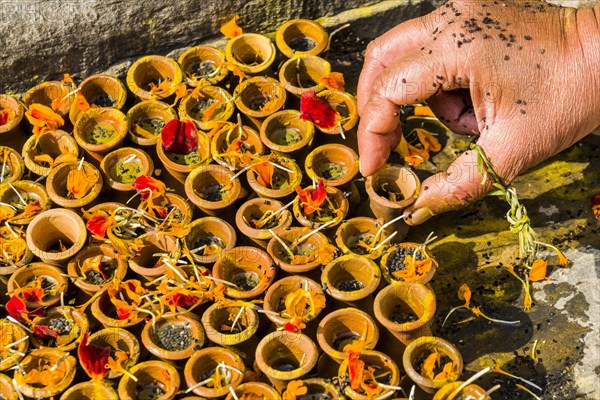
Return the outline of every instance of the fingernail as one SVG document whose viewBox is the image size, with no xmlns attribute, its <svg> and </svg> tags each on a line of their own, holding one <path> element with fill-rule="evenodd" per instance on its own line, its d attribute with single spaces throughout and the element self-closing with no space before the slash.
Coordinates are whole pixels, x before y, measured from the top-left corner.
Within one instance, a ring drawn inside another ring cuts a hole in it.
<svg viewBox="0 0 600 400">
<path fill-rule="evenodd" d="M 362 159 L 359 158 L 359 172 L 362 173 L 360 174 L 364 176 L 363 169 Z"/>
<path fill-rule="evenodd" d="M 405 220 L 409 225 L 417 225 L 422 223 L 428 220 L 434 215 L 431 210 L 427 207 L 423 207 L 412 211 Z"/>
</svg>

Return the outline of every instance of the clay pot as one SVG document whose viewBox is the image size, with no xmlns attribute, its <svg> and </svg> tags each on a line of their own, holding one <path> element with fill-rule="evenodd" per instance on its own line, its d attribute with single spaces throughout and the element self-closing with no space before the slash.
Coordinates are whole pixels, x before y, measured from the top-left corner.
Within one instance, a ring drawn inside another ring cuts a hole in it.
<svg viewBox="0 0 600 400">
<path fill-rule="evenodd" d="M 133 182 L 141 175 L 151 176 L 154 171 L 154 164 L 150 156 L 144 151 L 140 149 L 129 147 L 124 147 L 113 151 L 107 154 L 100 163 L 100 167 L 107 185 L 113 189 L 119 191 L 134 191 Z"/>
<path fill-rule="evenodd" d="M 81 115 L 74 126 L 73 136 L 81 148 L 94 159 L 100 163 L 105 154 L 118 147 L 127 135 L 128 128 L 125 114 L 119 110 L 112 108 L 92 108 Z"/>
<path fill-rule="evenodd" d="M 314 342 L 306 335 L 299 333 L 292 333 L 285 331 L 274 331 L 263 338 L 258 345 L 256 352 L 256 362 L 259 368 L 268 378 L 271 383 L 281 392 L 283 391 L 289 381 L 300 379 L 311 371 L 315 366 L 318 360 L 318 349 Z"/>
<path fill-rule="evenodd" d="M 34 262 L 18 269 L 10 276 L 7 285 L 7 289 L 8 293 L 12 293 L 18 288 L 25 287 L 31 281 L 41 276 L 46 284 L 52 284 L 52 288 L 53 294 L 44 292 L 41 302 L 29 301 L 24 301 L 28 309 L 32 310 L 41 307 L 51 307 L 60 301 L 61 293 L 66 293 L 68 285 L 68 281 L 63 275 L 63 271 L 54 266 L 40 262 Z"/>
<path fill-rule="evenodd" d="M 407 345 L 416 339 L 422 336 L 430 335 L 431 331 L 429 327 L 436 310 L 436 299 L 433 290 L 419 283 L 398 282 L 386 287 L 377 294 L 373 305 L 375 316 L 380 323 L 384 326 L 401 342 L 405 345 Z"/>
<path fill-rule="evenodd" d="M 302 173 L 297 163 L 291 159 L 283 156 L 277 156 L 274 161 L 281 166 L 294 172 L 289 172 L 276 168 L 274 169 L 273 180 L 275 187 L 271 186 L 267 187 L 258 181 L 256 172 L 251 169 L 246 172 L 248 183 L 253 190 L 262 198 L 284 199 L 289 197 L 293 194 L 295 194 L 295 188 L 301 185 L 302 177 Z"/>
<path fill-rule="evenodd" d="M 240 306 L 224 306 L 215 302 L 202 314 L 202 323 L 206 332 L 208 339 L 215 344 L 226 347 L 238 345 L 247 341 L 254 336 L 258 328 L 259 321 L 257 312 L 253 309 L 245 306 L 240 318 L 244 316 L 248 323 L 245 328 L 238 333 L 231 333 L 220 328 L 224 324 L 231 325 L 232 321 L 228 318 L 232 315 L 237 316 L 240 311 Z"/>
<path fill-rule="evenodd" d="M 1 337 L 0 342 L 5 350 L 4 346 L 17 342 L 20 342 L 12 347 L 9 347 L 15 351 L 9 351 L 7 355 L 3 357 L 0 357 L 0 371 L 4 371 L 17 365 L 23 358 L 25 353 L 27 353 L 29 345 L 29 339 L 21 341 L 24 337 L 28 336 L 28 333 L 20 326 L 6 319 L 0 319 L 0 333 Z"/>
<path fill-rule="evenodd" d="M 240 182 L 238 178 L 231 180 L 235 174 L 227 168 L 220 165 L 211 164 L 197 168 L 190 173 L 186 179 L 185 184 L 185 193 L 190 201 L 207 214 L 213 216 L 227 214 L 227 209 L 235 203 L 240 197 L 242 190 Z M 228 187 L 224 195 L 219 195 L 218 192 Z"/>
<path fill-rule="evenodd" d="M 118 394 L 109 384 L 99 380 L 90 380 L 92 381 L 78 383 L 70 388 L 61 395 L 60 400 L 79 400 L 84 399 L 119 400 Z"/>
<path fill-rule="evenodd" d="M 314 135 L 314 126 L 311 122 L 300 119 L 300 113 L 295 110 L 282 110 L 271 115 L 262 123 L 260 131 L 261 139 L 266 146 L 271 149 L 274 153 L 292 158 L 298 160 L 303 159 L 302 154 L 308 152 L 308 148 L 311 146 Z"/>
<path fill-rule="evenodd" d="M 142 247 L 137 253 L 128 260 L 128 265 L 131 270 L 144 280 L 150 281 L 167 273 L 170 269 L 164 262 L 158 263 L 161 257 L 153 255 L 159 253 L 171 254 L 176 245 L 176 240 L 173 236 L 161 235 L 157 235 L 154 231 L 141 236 L 139 239 Z"/>
<path fill-rule="evenodd" d="M 263 308 L 268 311 L 279 313 L 281 310 L 278 309 L 280 305 L 287 295 L 302 287 L 307 288 L 314 295 L 324 295 L 320 285 L 311 279 L 301 276 L 288 276 L 274 282 L 269 288 L 265 294 Z M 271 313 L 266 313 L 267 317 L 278 326 L 284 326 L 289 320 L 279 315 L 275 315 Z M 322 312 L 322 308 L 317 308 L 313 314 L 304 316 L 302 320 L 305 323 L 315 320 Z"/>
<path fill-rule="evenodd" d="M 471 384 L 467 386 L 454 396 L 453 393 L 464 383 L 461 381 L 457 381 L 451 383 L 445 384 L 442 388 L 438 390 L 432 400 L 457 400 L 461 395 L 463 399 L 486 400 L 492 400 L 490 396 L 484 395 L 486 394 L 486 390 L 475 384 Z"/>
<path fill-rule="evenodd" d="M 317 96 L 328 103 L 341 117 L 341 124 L 343 132 L 347 132 L 354 128 L 358 122 L 358 116 L 357 102 L 356 98 L 349 93 L 337 90 L 323 90 L 317 94 Z M 340 134 L 339 125 L 331 128 L 323 128 L 317 125 L 316 124 L 317 129 L 325 134 L 336 135 Z"/>
<path fill-rule="evenodd" d="M 411 380 L 427 393 L 432 394 L 445 385 L 454 382 L 462 374 L 463 368 L 463 361 L 460 353 L 454 345 L 443 339 L 431 336 L 424 336 L 417 339 L 407 346 L 402 359 L 404 369 Z M 415 368 L 419 367 L 415 365 L 433 351 L 437 351 L 442 357 L 447 357 L 454 363 L 456 374 L 453 378 L 446 380 L 432 380 L 421 375 Z"/>
<path fill-rule="evenodd" d="M 279 80 L 287 91 L 295 95 L 300 96 L 305 92 L 310 91 L 317 93 L 324 89 L 325 87 L 321 80 L 329 75 L 331 71 L 331 67 L 329 62 L 319 57 L 311 55 L 306 55 L 295 57 L 285 62 L 279 70 Z"/>
<path fill-rule="evenodd" d="M 28 203 L 34 202 L 38 201 L 42 209 L 35 215 L 47 210 L 51 207 L 51 202 L 44 186 L 36 182 L 23 180 L 19 180 L 14 182 L 12 185 L 24 199 Z M 8 185 L 0 185 L 0 202 L 8 204 L 18 204 L 23 205 L 17 193 Z M 21 225 L 26 225 L 30 223 L 35 216 L 10 220 L 10 224 Z"/>
<path fill-rule="evenodd" d="M 314 260 L 304 264 L 292 264 L 286 251 L 276 238 L 272 237 L 267 246 L 267 251 L 271 256 L 277 265 L 283 270 L 292 274 L 303 274 L 313 270 L 322 265 L 317 256 Z M 328 245 L 328 238 L 318 231 L 309 237 L 301 244 L 303 251 L 313 250 L 316 252 L 322 247 Z M 291 228 L 278 232 L 278 236 L 290 246 L 297 239 L 309 233 L 312 229 L 305 227 L 291 227 Z"/>
<path fill-rule="evenodd" d="M 143 398 L 145 390 L 151 393 L 158 387 L 164 392 L 159 398 L 162 400 L 170 400 L 174 398 L 180 386 L 180 377 L 179 373 L 175 367 L 163 361 L 152 360 L 139 363 L 128 371 L 138 379 L 137 383 L 125 374 L 119 382 L 118 389 L 118 395 L 120 400 L 133 400 Z"/>
<path fill-rule="evenodd" d="M 395 255 L 400 251 L 409 252 L 409 254 L 413 255 L 416 249 L 422 245 L 418 243 L 406 242 L 394 245 L 386 251 L 380 261 L 380 267 L 383 275 L 386 281 L 391 284 L 395 282 L 403 281 L 402 279 L 393 275 L 390 271 L 390 265 L 397 256 Z M 413 280 L 411 282 L 426 284 L 433 278 L 437 269 L 438 263 L 431 255 L 429 250 L 426 246 L 424 252 L 427 257 L 431 258 L 432 262 L 430 270 L 423 276 L 417 277 Z"/>
<path fill-rule="evenodd" d="M 359 168 L 358 155 L 349 147 L 339 144 L 327 144 L 315 148 L 307 157 L 305 161 L 305 169 L 308 175 L 312 180 L 317 181 L 323 178 L 328 187 L 335 187 L 348 188 L 351 181 L 359 173 Z"/>
<path fill-rule="evenodd" d="M 5 375 L 0 373 L 0 397 L 6 400 L 19 400 L 18 395 L 13 386 L 12 379 Z"/>
<path fill-rule="evenodd" d="M 286 100 L 286 91 L 282 84 L 275 79 L 268 77 L 257 76 L 244 81 L 238 85 L 234 93 L 235 103 L 239 111 L 251 119 L 259 128 L 262 123 L 262 120 L 275 112 L 279 111 L 285 106 Z"/>
<path fill-rule="evenodd" d="M 420 192 L 420 182 L 415 173 L 406 167 L 392 164 L 387 164 L 374 174 L 368 177 L 365 186 L 369 199 L 369 207 L 375 217 L 387 223 L 403 214 L 405 208 L 413 204 Z M 405 222 L 401 220 L 396 223 L 389 229 L 399 231 L 395 240 L 400 240 L 405 236 L 408 231 L 408 227 Z M 383 191 L 382 186 L 385 185 L 386 189 L 402 195 L 403 199 L 398 201 L 391 201 Z"/>
<path fill-rule="evenodd" d="M 2 157 L 0 160 L 0 186 L 6 185 L 7 183 L 11 183 L 21 179 L 25 171 L 23 170 L 25 169 L 23 159 L 19 153 L 15 150 L 9 147 L 4 146 L 0 146 L 0 154 Z M 9 154 L 6 158 L 7 162 L 4 164 L 4 157 L 6 151 Z"/>
<path fill-rule="evenodd" d="M 262 248 L 266 249 L 269 242 L 272 236 L 267 228 L 258 229 L 251 225 L 253 220 L 260 220 L 268 211 L 275 212 L 281 209 L 284 205 L 279 201 L 260 198 L 255 198 L 245 202 L 238 210 L 236 214 L 236 225 L 242 234 L 251 239 Z M 292 220 L 292 215 L 287 209 L 276 216 L 270 218 L 274 225 L 270 229 L 279 235 L 284 230 L 290 227 Z"/>
<path fill-rule="evenodd" d="M 343 352 L 344 346 L 351 343 L 356 340 L 365 340 L 365 350 L 371 350 L 375 348 L 379 339 L 379 329 L 376 323 L 367 313 L 355 308 L 342 308 L 327 314 L 319 323 L 317 331 L 317 340 L 322 350 L 340 365 L 347 358 L 347 353 Z"/>
<path fill-rule="evenodd" d="M 34 160 L 37 155 L 46 154 L 54 159 L 63 153 L 69 152 L 79 159 L 79 148 L 74 138 L 67 132 L 60 130 L 54 130 L 42 133 L 39 137 L 33 135 L 24 143 L 22 154 L 25 165 L 30 171 L 37 175 L 43 176 L 47 176 L 51 173 L 51 168 L 39 163 Z"/>
<path fill-rule="evenodd" d="M 172 218 L 180 220 L 184 225 L 191 223 L 193 216 L 193 207 L 188 200 L 181 196 L 174 193 L 167 192 L 163 195 L 153 200 L 154 204 L 164 207 L 170 212 L 174 208 L 179 211 L 174 211 L 171 215 Z"/>
<path fill-rule="evenodd" d="M 237 354 L 227 349 L 218 347 L 208 347 L 194 353 L 187 362 L 184 369 L 184 374 L 188 389 L 208 378 L 214 371 L 220 363 L 224 363 L 228 366 L 237 369 L 238 371 L 229 369 L 227 370 L 231 375 L 231 380 L 229 384 L 217 389 L 205 385 L 196 387 L 193 391 L 196 394 L 208 398 L 215 398 L 222 397 L 228 394 L 230 387 L 234 389 L 242 382 L 245 367 L 243 362 Z"/>
<path fill-rule="evenodd" d="M 277 47 L 286 57 L 290 58 L 307 55 L 317 55 L 326 50 L 329 42 L 329 36 L 320 24 L 314 21 L 305 19 L 295 19 L 287 22 L 280 26 L 276 33 L 276 43 Z"/>
<path fill-rule="evenodd" d="M 205 342 L 205 333 L 202 325 L 194 315 L 190 313 L 166 314 L 156 320 L 156 325 L 154 329 L 152 321 L 147 322 L 142 332 L 141 337 L 142 342 L 148 351 L 157 357 L 165 361 L 173 361 L 186 359 L 203 346 Z M 189 333 L 190 342 L 185 348 L 178 350 L 169 350 L 160 339 L 160 331 L 169 328 L 186 328 Z"/>
<path fill-rule="evenodd" d="M 203 241 L 208 242 L 210 238 L 217 238 L 222 245 L 224 250 L 228 250 L 234 248 L 237 240 L 237 236 L 233 227 L 227 222 L 219 218 L 213 217 L 206 217 L 195 220 L 190 226 L 190 233 L 184 239 L 187 247 L 194 255 L 194 261 L 204 264 L 213 264 L 219 257 L 222 252 L 203 256 L 193 251 L 204 243 L 197 245 L 199 241 Z"/>
<path fill-rule="evenodd" d="M 46 180 L 46 190 L 52 201 L 63 208 L 78 209 L 84 207 L 96 199 L 100 194 L 103 184 L 103 180 L 99 170 L 93 165 L 87 162 L 80 163 L 75 161 L 60 164 L 52 169 Z M 80 164 L 84 172 L 86 181 L 95 182 L 86 195 L 78 199 L 68 197 L 67 180 L 70 171 L 79 169 Z"/>
<path fill-rule="evenodd" d="M 129 138 L 132 142 L 140 146 L 151 146 L 155 145 L 159 138 L 163 127 L 170 121 L 177 118 L 177 115 L 173 108 L 167 104 L 156 100 L 147 100 L 139 103 L 130 108 L 127 115 Z M 138 133 L 135 129 L 138 125 L 146 131 L 152 134 L 152 137 L 147 137 Z"/>
<path fill-rule="evenodd" d="M 156 143 L 156 151 L 159 159 L 170 174 L 181 183 L 185 183 L 187 177 L 191 171 L 200 167 L 204 167 L 212 161 L 210 150 L 211 139 L 202 131 L 197 131 L 198 139 L 198 148 L 195 152 L 185 156 L 173 153 L 166 152 L 162 142 L 162 138 L 159 137 Z"/>
<path fill-rule="evenodd" d="M 258 399 L 281 400 L 281 396 L 277 390 L 269 385 L 261 382 L 246 382 L 233 389 L 238 399 L 245 398 L 253 399 L 254 398 Z M 224 400 L 235 400 L 230 392 Z"/>
<path fill-rule="evenodd" d="M 54 345 L 50 346 L 46 346 L 34 335 L 31 336 L 31 341 L 34 346 L 38 348 L 55 348 L 63 351 L 68 352 L 76 348 L 84 334 L 89 330 L 89 324 L 87 316 L 76 308 L 66 306 L 65 308 L 60 306 L 49 309 L 45 315 L 39 318 L 41 319 L 35 325 L 44 325 L 48 326 L 54 319 L 66 319 L 70 324 L 72 330 L 76 330 L 72 333 L 69 333 L 69 341 L 59 345 L 54 342 Z"/>
<path fill-rule="evenodd" d="M 6 124 L 0 125 L 0 140 L 5 146 L 13 148 L 19 148 L 26 138 L 20 127 L 20 124 L 23 118 L 25 110 L 22 104 L 13 97 L 5 94 L 0 94 L 0 110 L 7 109 L 12 111 L 14 115 Z"/>
<path fill-rule="evenodd" d="M 215 133 L 211 140 L 210 149 L 212 158 L 219 164 L 228 168 L 232 168 L 238 170 L 247 166 L 247 164 L 242 162 L 238 157 L 232 156 L 222 156 L 227 150 L 229 146 L 241 139 L 243 148 L 248 152 L 254 155 L 262 155 L 264 152 L 264 147 L 259 135 L 256 131 L 247 126 L 243 126 L 241 136 L 238 125 L 227 124 Z"/>
<path fill-rule="evenodd" d="M 326 265 L 322 273 L 321 280 L 326 293 L 338 300 L 346 302 L 354 302 L 365 298 L 373 293 L 379 285 L 381 276 L 378 266 L 371 260 L 365 257 L 349 254 L 337 258 Z M 361 283 L 357 287 L 356 283 Z"/>
<path fill-rule="evenodd" d="M 181 69 L 175 60 L 166 57 L 155 55 L 149 55 L 138 59 L 129 69 L 127 73 L 126 82 L 129 89 L 133 94 L 141 100 L 160 100 L 168 98 L 174 94 L 183 77 Z M 169 81 L 170 85 L 164 90 L 153 92 L 150 91 L 150 82 L 158 86 L 165 81 Z"/>
<path fill-rule="evenodd" d="M 51 108 L 52 101 L 63 97 L 63 85 L 72 85 L 69 83 L 64 83 L 60 81 L 48 81 L 37 85 L 30 89 L 24 94 L 22 99 L 24 104 L 28 107 L 35 103 L 41 104 Z M 58 110 L 54 110 L 62 117 L 66 117 L 75 98 L 74 94 L 68 97 L 68 101 Z M 70 91 L 75 89 L 74 84 L 69 91 Z"/>
<path fill-rule="evenodd" d="M 117 202 L 103 202 L 105 203 L 100 203 L 96 205 L 95 205 L 88 210 L 89 213 L 94 214 L 95 214 L 101 211 L 106 213 L 110 215 L 111 214 L 118 208 L 120 207 L 124 207 L 125 205 L 121 203 Z"/>
<path fill-rule="evenodd" d="M 338 228 L 335 235 L 336 246 L 345 254 L 359 255 L 374 260 L 380 257 L 383 252 L 387 247 L 385 245 L 374 251 L 369 251 L 357 245 L 360 239 L 372 241 L 382 225 L 381 221 L 366 217 L 357 217 L 343 222 Z M 389 235 L 388 229 L 384 229 L 381 233 L 377 241 L 379 243 L 383 242 Z"/>
<path fill-rule="evenodd" d="M 127 99 L 127 91 L 124 84 L 116 77 L 106 74 L 97 74 L 89 77 L 80 83 L 79 88 L 82 94 L 90 106 L 103 107 L 110 107 L 118 109 L 122 109 Z M 81 110 L 77 101 L 70 106 L 69 118 L 74 126 L 81 115 Z"/>
<path fill-rule="evenodd" d="M 0 249 L 4 250 L 8 255 L 10 262 L 0 261 L 0 275 L 4 276 L 13 274 L 17 269 L 30 263 L 33 258 L 33 254 L 27 245 L 24 233 L 21 232 L 16 239 L 5 226 L 5 230 L 0 228 L 0 237 L 8 241 L 0 244 Z"/>
<path fill-rule="evenodd" d="M 396 363 L 385 354 L 374 350 L 369 350 L 360 352 L 359 359 L 365 363 L 365 368 L 370 366 L 376 370 L 378 374 L 383 374 L 389 372 L 389 380 L 386 384 L 394 386 L 398 386 L 400 381 L 400 372 Z M 365 395 L 360 392 L 353 390 L 348 384 L 344 389 L 344 394 L 353 400 L 368 400 L 371 398 Z M 348 377 L 348 359 L 345 359 L 339 367 L 338 376 L 341 377 Z"/>
<path fill-rule="evenodd" d="M 257 75 L 263 73 L 271 66 L 275 59 L 276 55 L 276 50 L 274 45 L 268 37 L 259 34 L 251 33 L 247 33 L 238 36 L 230 40 L 227 44 L 225 52 L 227 61 L 241 69 L 245 73 L 252 75 Z"/>
<path fill-rule="evenodd" d="M 64 209 L 51 209 L 38 215 L 32 220 L 28 226 L 26 234 L 27 245 L 31 251 L 45 262 L 61 264 L 81 250 L 87 238 L 87 232 L 82 219 L 75 212 Z M 61 245 L 67 248 L 61 252 Z"/>
<path fill-rule="evenodd" d="M 222 65 L 225 60 L 225 53 L 216 47 L 211 46 L 199 45 L 188 49 L 179 57 L 178 62 L 181 68 L 186 84 L 190 86 L 195 87 L 199 84 L 200 80 L 206 81 L 211 85 L 215 85 L 222 81 L 227 76 L 228 72 L 227 68 L 222 68 Z"/>
<path fill-rule="evenodd" d="M 122 351 L 128 354 L 128 358 L 124 363 L 124 367 L 129 370 L 132 367 L 137 364 L 140 353 L 140 346 L 138 340 L 135 335 L 125 329 L 119 328 L 106 328 L 97 331 L 89 336 L 88 340 L 88 344 L 92 344 L 101 347 L 110 347 L 112 352 Z M 122 373 L 117 373 L 109 369 L 107 376 L 108 379 L 114 379 L 123 375 Z"/>
<path fill-rule="evenodd" d="M 260 296 L 270 286 L 274 279 L 276 270 L 272 260 L 268 253 L 263 250 L 254 247 L 246 246 L 242 246 L 231 249 L 222 251 L 212 269 L 212 275 L 216 278 L 230 282 L 236 285 L 236 287 L 227 286 L 225 294 L 233 299 L 251 299 Z"/>
<path fill-rule="evenodd" d="M 178 112 L 181 120 L 192 120 L 198 128 L 205 131 L 209 131 L 222 121 L 227 121 L 233 115 L 235 108 L 232 96 L 223 88 L 216 86 L 206 86 L 198 89 L 199 97 L 195 99 L 193 95 L 189 95 L 182 100 L 179 106 Z M 204 110 L 216 102 L 220 102 L 214 113 L 206 118 L 203 115 Z"/>
<path fill-rule="evenodd" d="M 114 306 L 111 302 L 107 291 L 103 291 L 91 304 L 91 311 L 94 317 L 106 328 L 116 328 L 120 329 L 133 327 L 143 321 L 149 314 L 139 312 L 134 318 L 124 319 L 113 318 L 111 315 L 116 315 L 116 312 L 111 312 L 114 310 Z M 128 297 L 125 292 L 125 290 L 121 290 L 117 295 L 118 297 L 122 293 L 126 300 Z"/>
<path fill-rule="evenodd" d="M 102 289 L 102 284 L 93 284 L 87 280 L 86 275 L 81 272 L 81 268 L 87 259 L 102 255 L 103 261 L 109 263 L 114 270 L 113 275 L 105 282 L 109 282 L 115 279 L 119 280 L 123 280 L 128 270 L 128 265 L 125 257 L 121 255 L 109 244 L 99 244 L 97 245 L 89 245 L 81 249 L 68 263 L 68 274 L 72 276 L 78 276 L 83 278 L 74 280 L 75 285 L 89 295 L 92 295 Z"/>
<path fill-rule="evenodd" d="M 25 396 L 37 399 L 48 398 L 56 396 L 66 390 L 71 384 L 75 376 L 77 364 L 76 359 L 67 353 L 57 349 L 45 348 L 43 349 L 34 349 L 22 360 L 21 365 L 25 373 L 29 373 L 33 369 L 37 369 L 40 371 L 44 368 L 50 368 L 57 364 L 55 370 L 61 372 L 61 378 L 58 382 L 48 386 L 38 387 L 38 384 L 30 384 L 26 383 L 20 384 L 17 383 L 18 389 Z M 15 371 L 14 376 L 19 383 L 24 374 L 19 369 Z"/>
<path fill-rule="evenodd" d="M 343 398 L 340 396 L 338 387 L 328 380 L 321 378 L 311 378 L 309 379 L 303 379 L 302 381 L 303 385 L 307 388 L 307 392 L 306 397 L 314 399 L 323 399 L 337 400 Z"/>
<path fill-rule="evenodd" d="M 340 224 L 345 218 L 349 210 L 349 202 L 342 191 L 334 187 L 326 187 L 327 196 L 335 208 L 335 209 L 339 211 L 333 221 L 328 227 L 330 229 Z M 304 207 L 301 206 L 299 197 L 297 197 L 293 207 L 294 215 L 297 221 L 302 225 L 314 229 L 326 223 L 331 221 L 331 220 L 320 222 L 313 220 L 317 215 L 317 211 L 309 215 L 304 213 Z M 324 205 L 328 204 L 327 201 Z"/>
</svg>

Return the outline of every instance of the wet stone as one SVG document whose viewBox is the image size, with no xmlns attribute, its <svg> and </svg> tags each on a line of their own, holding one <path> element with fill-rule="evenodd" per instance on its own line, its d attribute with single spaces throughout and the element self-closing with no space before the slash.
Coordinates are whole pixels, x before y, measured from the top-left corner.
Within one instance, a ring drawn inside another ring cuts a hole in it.
<svg viewBox="0 0 600 400">
<path fill-rule="evenodd" d="M 72 324 L 63 317 L 59 317 L 61 318 L 56 318 L 50 321 L 47 326 L 52 330 L 56 332 L 59 335 L 65 335 L 70 333 L 72 329 Z"/>
<path fill-rule="evenodd" d="M 162 348 L 169 351 L 178 351 L 183 350 L 191 346 L 193 339 L 189 327 L 185 325 L 164 325 L 158 329 L 158 331 L 153 333 L 153 340 Z"/>
</svg>

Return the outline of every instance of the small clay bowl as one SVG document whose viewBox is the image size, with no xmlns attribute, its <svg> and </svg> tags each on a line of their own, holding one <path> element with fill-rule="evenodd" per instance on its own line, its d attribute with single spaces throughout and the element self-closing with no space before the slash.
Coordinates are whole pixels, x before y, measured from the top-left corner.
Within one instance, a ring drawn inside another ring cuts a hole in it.
<svg viewBox="0 0 600 400">
<path fill-rule="evenodd" d="M 107 154 L 102 160 L 100 164 L 100 169 L 108 186 L 118 191 L 130 191 L 134 190 L 133 184 L 137 178 L 141 175 L 151 176 L 154 171 L 154 164 L 150 156 L 144 151 L 140 149 L 129 147 L 124 147 L 113 151 Z"/>
<path fill-rule="evenodd" d="M 222 81 L 228 74 L 228 69 L 221 66 L 225 61 L 225 55 L 223 51 L 213 46 L 200 45 L 188 49 L 179 57 L 178 61 L 184 76 L 187 85 L 196 87 L 201 79 L 207 82 L 211 85 L 215 85 Z"/>
<path fill-rule="evenodd" d="M 20 180 L 13 183 L 12 188 L 8 185 L 0 185 L 0 202 L 7 204 L 17 204 L 22 205 L 20 197 L 21 197 L 28 203 L 35 202 L 39 202 L 41 209 L 35 214 L 25 218 L 11 219 L 9 222 L 16 225 L 26 225 L 30 223 L 36 215 L 49 209 L 52 204 L 44 186 L 42 184 L 32 181 Z M 19 196 L 15 191 L 15 190 L 19 192 Z M 19 214 L 20 210 L 16 212 Z"/>
<path fill-rule="evenodd" d="M 35 157 L 42 154 L 46 154 L 55 159 L 62 154 L 68 152 L 72 153 L 77 160 L 79 157 L 79 148 L 74 138 L 67 132 L 60 130 L 54 130 L 42 133 L 39 137 L 32 136 L 24 143 L 22 154 L 25 165 L 30 171 L 39 176 L 48 176 L 51 171 L 50 167 L 35 161 Z"/>
<path fill-rule="evenodd" d="M 132 64 L 127 73 L 126 83 L 130 91 L 141 100 L 160 100 L 168 98 L 174 94 L 183 78 L 182 72 L 176 61 L 163 56 L 153 55 L 149 55 L 141 58 Z M 166 89 L 159 91 L 152 92 L 150 89 L 150 82 L 157 86 L 166 81 L 171 82 Z"/>
<path fill-rule="evenodd" d="M 154 100 L 147 100 L 139 103 L 130 108 L 127 114 L 127 118 L 129 138 L 132 142 L 140 146 L 151 146 L 155 145 L 159 138 L 163 127 L 170 121 L 177 118 L 177 113 L 172 107 L 165 103 Z M 140 134 L 139 132 L 141 128 L 148 133 Z"/>
</svg>

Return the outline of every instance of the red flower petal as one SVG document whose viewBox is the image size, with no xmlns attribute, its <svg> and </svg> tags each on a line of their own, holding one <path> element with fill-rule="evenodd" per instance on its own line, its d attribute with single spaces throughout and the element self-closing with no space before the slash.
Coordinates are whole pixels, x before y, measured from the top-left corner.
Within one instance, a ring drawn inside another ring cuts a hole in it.
<svg viewBox="0 0 600 400">
<path fill-rule="evenodd" d="M 86 225 L 87 229 L 95 235 L 101 237 L 105 237 L 106 232 L 110 225 L 110 221 L 109 217 L 102 215 L 93 215 L 87 223 Z"/>
<path fill-rule="evenodd" d="M 152 195 L 152 198 L 155 191 L 158 196 L 163 194 L 166 189 L 165 184 L 161 181 L 146 175 L 139 175 L 136 179 L 132 185 L 135 190 L 141 196 L 143 200 L 148 200 Z"/>
<path fill-rule="evenodd" d="M 331 107 L 329 103 L 316 96 L 315 91 L 306 91 L 301 96 L 300 110 L 301 114 L 299 118 L 313 122 L 316 125 L 325 129 L 331 128 L 336 126 L 338 122 L 339 114 Z"/>
<path fill-rule="evenodd" d="M 284 326 L 285 331 L 291 332 L 292 333 L 296 333 L 300 331 L 297 326 L 290 322 L 287 322 Z"/>
<path fill-rule="evenodd" d="M 310 214 L 318 210 L 325 200 L 327 196 L 327 193 L 324 180 L 320 178 L 317 189 L 310 187 L 306 189 L 295 188 L 303 207 L 304 214 Z"/>
<path fill-rule="evenodd" d="M 27 317 L 31 315 L 34 316 L 40 316 L 44 314 L 44 310 L 42 308 L 38 308 L 32 311 L 29 311 L 26 306 L 22 299 L 17 296 L 12 296 L 6 304 L 5 308 L 12 317 L 17 320 L 21 322 L 28 322 Z"/>
<path fill-rule="evenodd" d="M 181 121 L 174 119 L 167 123 L 161 132 L 161 136 L 164 148 L 168 152 L 187 155 L 187 154 L 198 149 L 198 137 L 195 125 L 192 121 Z"/>
<path fill-rule="evenodd" d="M 592 197 L 592 210 L 595 217 L 600 219 L 600 193 L 596 194 Z"/>
<path fill-rule="evenodd" d="M 198 299 L 197 297 L 193 296 L 191 296 L 179 293 L 176 293 L 173 297 L 172 301 L 174 306 L 183 307 L 189 307 L 197 303 Z"/>
<path fill-rule="evenodd" d="M 86 332 L 83 337 L 78 348 L 78 354 L 81 365 L 89 376 L 93 379 L 102 379 L 107 375 L 108 371 L 106 367 L 110 353 L 110 347 L 108 346 L 103 348 L 92 344 L 88 344 L 88 340 L 89 332 Z"/>
<path fill-rule="evenodd" d="M 39 339 L 58 339 L 59 336 L 55 331 L 44 325 L 36 325 L 33 329 L 33 334 Z"/>
</svg>

